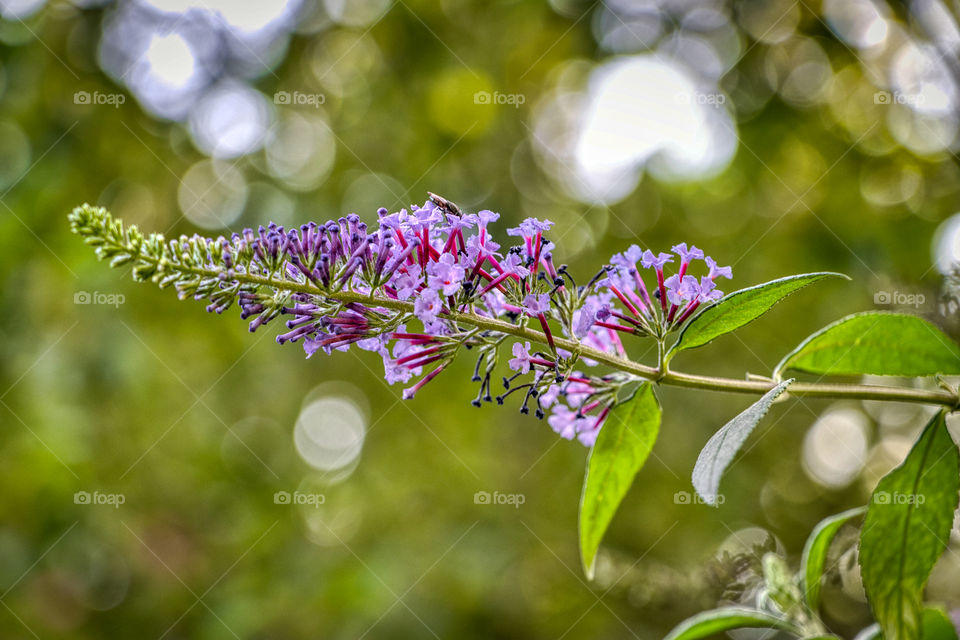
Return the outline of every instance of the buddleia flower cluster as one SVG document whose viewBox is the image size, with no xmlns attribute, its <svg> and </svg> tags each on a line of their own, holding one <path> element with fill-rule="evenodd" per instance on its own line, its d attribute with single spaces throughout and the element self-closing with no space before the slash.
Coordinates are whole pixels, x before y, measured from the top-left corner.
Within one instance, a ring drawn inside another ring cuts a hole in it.
<svg viewBox="0 0 960 640">
<path fill-rule="evenodd" d="M 733 275 L 696 247 L 678 243 L 670 253 L 654 253 L 634 245 L 613 257 L 589 279 L 578 282 L 565 265 L 557 263 L 549 236 L 553 222 L 529 218 L 507 231 L 502 246 L 490 229 L 500 216 L 489 209 L 470 214 L 433 193 L 427 203 L 391 213 L 381 208 L 369 224 L 356 214 L 290 229 L 274 224 L 218 238 L 145 236 L 134 226 L 127 229 L 104 209 L 85 205 L 70 213 L 71 228 L 114 266 L 131 265 L 134 279 L 174 287 L 180 297 L 206 301 L 208 311 L 222 313 L 236 304 L 252 332 L 270 323 L 283 323 L 278 343 L 301 343 L 308 357 L 356 348 L 381 355 L 386 382 L 406 385 L 402 396 L 408 400 L 448 368 L 458 355 L 470 353 L 475 360 L 473 381 L 479 385 L 474 405 L 517 397 L 521 412 L 543 417 L 560 436 L 591 446 L 623 387 L 635 380 L 624 371 L 597 372 L 599 362 L 625 358 L 629 340 L 663 336 L 682 327 L 699 308 L 722 297 L 715 281 Z"/>
</svg>

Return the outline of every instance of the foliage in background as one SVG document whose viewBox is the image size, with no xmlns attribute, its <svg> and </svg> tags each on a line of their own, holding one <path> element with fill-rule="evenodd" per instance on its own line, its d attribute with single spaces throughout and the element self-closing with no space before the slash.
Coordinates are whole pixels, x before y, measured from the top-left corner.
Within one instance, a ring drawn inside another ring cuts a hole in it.
<svg viewBox="0 0 960 640">
<path fill-rule="evenodd" d="M 688 487 L 697 454 L 724 419 L 743 410 L 743 398 L 719 394 L 702 404 L 682 390 L 664 389 L 662 436 L 607 533 L 592 588 L 582 584 L 570 531 L 585 452 L 513 412 L 455 420 L 475 395 L 465 385 L 425 391 L 414 412 L 383 386 L 375 360 L 346 356 L 335 368 L 284 356 L 230 319 L 212 321 L 93 263 L 63 226 L 63 213 L 84 200 L 108 207 L 125 220 L 175 236 L 202 231 L 189 192 L 228 204 L 237 212 L 229 230 L 276 220 L 287 223 L 356 211 L 371 222 L 376 205 L 406 206 L 430 187 L 475 210 L 482 201 L 513 226 L 527 216 L 548 217 L 572 231 L 555 242 L 578 271 L 633 242 L 667 247 L 683 239 L 733 259 L 737 287 L 790 273 L 829 270 L 851 275 L 852 284 L 799 291 L 793 305 L 773 308 L 766 323 L 714 342 L 709 360 L 681 351 L 671 362 L 680 369 L 696 360 L 706 374 L 740 376 L 743 367 L 770 372 L 791 344 L 852 309 L 905 307 L 960 336 L 956 313 L 941 314 L 930 239 L 955 210 L 960 173 L 952 153 L 951 112 L 920 116 L 907 105 L 874 101 L 917 52 L 896 53 L 911 43 L 926 52 L 949 43 L 935 28 L 950 21 L 879 3 L 887 28 L 880 56 L 869 56 L 873 34 L 848 34 L 863 22 L 831 20 L 828 9 L 861 3 L 743 2 L 688 16 L 701 5 L 665 4 L 647 32 L 648 15 L 617 14 L 615 3 L 416 3 L 392 4 L 380 19 L 328 18 L 322 6 L 252 64 L 248 41 L 196 31 L 212 49 L 208 79 L 235 78 L 263 94 L 277 127 L 262 150 L 215 161 L 192 139 L 189 120 L 167 119 L 147 110 L 128 86 L 139 74 L 103 73 L 100 44 L 117 26 L 115 5 L 56 3 L 17 19 L 6 2 L 0 22 L 0 294 L 9 312 L 0 317 L 0 470 L 5 498 L 0 509 L 0 624 L 12 634 L 78 638 L 138 635 L 220 638 L 225 634 L 301 637 L 415 636 L 504 637 L 655 637 L 720 599 L 752 605 L 765 551 L 779 551 L 796 567 L 808 532 L 822 518 L 866 502 L 880 477 L 899 463 L 930 416 L 922 410 L 808 399 L 788 414 L 775 404 L 725 482 L 720 510 L 700 505 Z M 537 141 L 536 117 L 546 105 L 576 102 L 594 66 L 620 54 L 704 51 L 701 40 L 733 55 L 718 81 L 739 140 L 728 167 L 711 178 L 674 182 L 643 173 L 636 188 L 614 205 L 583 204 L 554 173 L 557 162 Z M 303 408 L 329 394 L 354 400 L 367 426 L 359 462 L 345 473 L 321 473 L 299 458 L 291 435 Z M 821 613 L 831 629 L 849 638 L 871 618 L 859 587 L 852 538 L 841 530 L 827 565 Z M 955 536 L 928 581 L 928 597 L 955 608 L 959 603 Z M 813 464 L 826 426 L 849 436 L 856 473 Z M 273 104 L 276 91 L 328 95 L 322 107 Z M 527 97 L 520 107 L 475 104 L 474 93 L 498 91 Z M 74 493 L 124 494 L 120 507 L 76 504 Z M 521 507 L 475 504 L 475 493 L 523 494 Z M 325 495 L 322 506 L 276 504 L 276 492 Z M 120 106 L 76 103 L 76 92 L 125 95 Z M 80 293 L 124 296 L 123 306 L 74 303 Z M 156 27 L 194 24 L 170 13 Z M 462 362 L 450 373 L 467 378 L 473 368 Z"/>
</svg>

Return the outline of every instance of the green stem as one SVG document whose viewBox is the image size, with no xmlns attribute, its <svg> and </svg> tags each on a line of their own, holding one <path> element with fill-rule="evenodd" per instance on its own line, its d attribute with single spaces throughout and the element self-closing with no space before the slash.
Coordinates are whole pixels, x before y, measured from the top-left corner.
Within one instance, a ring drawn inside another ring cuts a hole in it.
<svg viewBox="0 0 960 640">
<path fill-rule="evenodd" d="M 640 378 L 666 385 L 735 393 L 762 395 L 774 387 L 777 382 L 770 380 L 746 380 L 698 375 L 669 370 L 664 367 L 650 367 L 560 336 L 554 336 L 554 343 L 558 347 Z M 798 397 L 892 401 L 938 405 L 954 408 L 960 405 L 960 396 L 955 392 L 944 390 L 928 390 L 902 387 L 838 383 L 796 382 L 789 387 L 789 393 Z M 349 291 L 326 293 L 311 284 L 277 280 L 249 274 L 237 273 L 231 277 L 241 282 L 320 296 L 344 302 L 355 302 L 409 313 L 413 313 L 413 303 Z M 472 313 L 454 312 L 444 315 L 448 320 L 521 338 L 548 346 L 547 336 L 542 332 L 525 326 L 519 326 L 497 319 L 480 316 Z M 178 264 L 175 269 L 205 277 L 218 277 L 218 270 L 194 267 Z M 156 262 L 153 258 L 140 253 L 139 259 Z"/>
</svg>

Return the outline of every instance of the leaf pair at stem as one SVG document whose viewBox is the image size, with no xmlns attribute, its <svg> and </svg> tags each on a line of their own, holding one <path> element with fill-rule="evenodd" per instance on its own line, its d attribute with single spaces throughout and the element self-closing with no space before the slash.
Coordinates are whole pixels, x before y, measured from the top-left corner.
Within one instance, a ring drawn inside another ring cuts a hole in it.
<svg viewBox="0 0 960 640">
<path fill-rule="evenodd" d="M 882 480 L 875 493 L 863 530 L 861 558 L 865 588 L 878 620 L 888 638 L 921 638 L 922 590 L 934 562 L 943 551 L 957 504 L 959 470 L 956 447 L 945 428 L 945 408 L 928 426 L 903 465 Z M 759 400 L 720 429 L 704 446 L 693 471 L 693 486 L 707 504 L 716 504 L 721 476 L 771 405 L 796 381 L 782 378 L 785 371 L 793 370 L 825 376 L 873 375 L 913 377 L 960 374 L 960 348 L 932 324 L 918 317 L 894 313 L 869 312 L 848 316 L 811 335 L 781 361 L 772 374 L 773 385 Z M 580 520 L 581 554 L 587 576 L 592 576 L 598 546 L 618 506 L 653 447 L 661 421 L 661 410 L 650 383 L 644 383 L 631 398 L 614 409 L 589 458 L 581 503 Z M 692 320 L 663 359 L 664 368 L 677 352 L 703 345 L 754 320 L 786 296 L 811 283 L 834 274 L 820 273 L 781 279 L 730 294 Z M 788 619 L 768 612 L 727 609 L 692 619 L 671 637 L 693 638 L 740 626 L 756 626 L 782 629 L 809 636 Z M 843 523 L 863 512 L 859 508 L 823 522 L 808 543 L 800 578 L 806 598 L 805 609 L 817 620 L 819 584 L 830 540 Z M 914 500 L 908 504 L 884 502 L 885 495 L 890 500 Z"/>
</svg>

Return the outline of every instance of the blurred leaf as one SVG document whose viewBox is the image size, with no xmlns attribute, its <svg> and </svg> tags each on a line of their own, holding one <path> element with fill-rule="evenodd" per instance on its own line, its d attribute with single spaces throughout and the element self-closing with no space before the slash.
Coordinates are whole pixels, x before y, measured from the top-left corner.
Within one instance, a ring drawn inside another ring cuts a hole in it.
<svg viewBox="0 0 960 640">
<path fill-rule="evenodd" d="M 592 579 L 596 552 L 615 512 L 649 454 L 657 437 L 661 418 L 661 410 L 650 383 L 644 383 L 632 397 L 612 409 L 599 434 L 589 456 L 580 505 L 579 523 L 581 556 L 587 579 Z"/>
<path fill-rule="evenodd" d="M 822 577 L 830 545 L 835 535 L 844 524 L 866 512 L 866 507 L 858 507 L 826 518 L 819 523 L 809 537 L 804 547 L 801 564 L 801 575 L 803 580 L 805 597 L 808 607 L 815 613 L 819 611 L 819 600 Z"/>
<path fill-rule="evenodd" d="M 860 561 L 863 583 L 876 618 L 887 637 L 907 640 L 919 638 L 923 588 L 932 569 L 945 547 L 952 525 L 960 488 L 960 455 L 946 427 L 942 411 L 931 420 L 902 464 L 880 480 L 872 496 L 860 537 Z"/>
<path fill-rule="evenodd" d="M 730 421 L 712 436 L 700 452 L 692 474 L 692 483 L 698 494 L 710 505 L 715 505 L 720 481 L 725 470 L 758 423 L 765 415 L 774 401 L 793 381 L 792 379 L 780 383 L 747 409 Z"/>
<path fill-rule="evenodd" d="M 922 617 L 922 640 L 958 640 L 958 634 L 952 622 L 944 612 L 935 608 L 928 608 L 924 610 Z"/>
<path fill-rule="evenodd" d="M 830 272 L 821 272 L 786 277 L 730 293 L 698 314 L 688 323 L 667 355 L 667 360 L 680 351 L 705 345 L 717 337 L 733 331 L 753 321 L 768 311 L 780 301 L 791 294 L 823 278 L 834 276 L 848 279 L 846 275 Z"/>
<path fill-rule="evenodd" d="M 960 374 L 960 348 L 933 324 L 917 316 L 885 312 L 867 312 L 848 316 L 824 328 L 810 336 L 780 362 L 775 371 L 775 376 L 788 369 L 792 369 L 827 375 L 857 375 L 864 374 L 902 376 L 925 376 L 938 374 Z"/>
<path fill-rule="evenodd" d="M 761 611 L 743 608 L 731 608 L 714 609 L 689 618 L 676 627 L 666 636 L 665 640 L 692 640 L 704 638 L 730 630 L 741 628 L 760 628 L 779 629 L 800 635 L 794 626 L 786 620 Z"/>
</svg>

